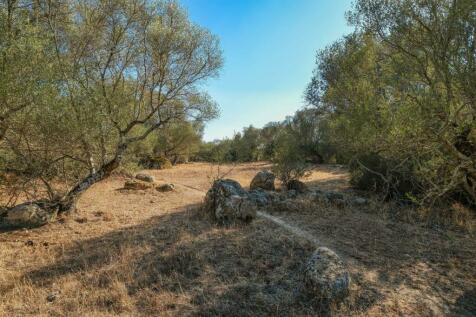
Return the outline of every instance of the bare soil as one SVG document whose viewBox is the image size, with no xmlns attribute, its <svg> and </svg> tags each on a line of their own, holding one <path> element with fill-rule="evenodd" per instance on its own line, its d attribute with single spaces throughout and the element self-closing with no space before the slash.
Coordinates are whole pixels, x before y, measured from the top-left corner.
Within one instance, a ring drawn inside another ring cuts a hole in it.
<svg viewBox="0 0 476 317">
<path fill-rule="evenodd" d="M 81 197 L 77 212 L 45 227 L 29 230 L 0 232 L 0 316 L 315 316 L 332 314 L 338 316 L 476 316 L 476 242 L 473 234 L 465 232 L 431 229 L 421 224 L 398 221 L 392 216 L 392 206 L 377 202 L 363 208 L 320 205 L 298 212 L 273 211 L 272 216 L 289 226 L 299 228 L 305 235 L 297 235 L 277 223 L 261 217 L 249 225 L 219 227 L 209 222 L 199 211 L 198 207 L 214 178 L 223 176 L 234 179 L 246 187 L 258 171 L 270 167 L 266 162 L 217 167 L 208 164 L 196 163 L 177 166 L 172 169 L 147 171 L 156 178 L 157 183 L 175 183 L 175 192 L 161 193 L 152 189 L 144 191 L 123 191 L 124 177 L 116 176 L 97 184 Z M 316 247 L 316 242 L 335 250 L 347 263 L 353 280 L 351 297 L 337 307 L 325 307 L 302 289 L 300 272 L 304 262 Z M 305 180 L 309 185 L 327 190 L 349 191 L 347 171 L 339 166 L 320 166 Z"/>
</svg>

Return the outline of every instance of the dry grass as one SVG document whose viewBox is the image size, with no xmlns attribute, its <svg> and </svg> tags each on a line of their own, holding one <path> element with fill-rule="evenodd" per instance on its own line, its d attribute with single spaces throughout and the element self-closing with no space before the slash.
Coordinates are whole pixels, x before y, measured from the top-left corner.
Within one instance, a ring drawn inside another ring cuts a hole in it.
<svg viewBox="0 0 476 317">
<path fill-rule="evenodd" d="M 34 230 L 0 232 L 0 316 L 264 316 L 308 316 L 325 315 L 318 303 L 304 293 L 299 284 L 301 266 L 315 247 L 309 243 L 295 237 L 263 219 L 258 219 L 248 226 L 216 227 L 195 211 L 217 170 L 206 164 L 188 164 L 171 169 L 151 172 L 159 182 L 172 182 L 178 190 L 168 193 L 154 191 L 119 191 L 125 180 L 118 176 L 96 185 L 82 197 L 79 203 L 79 213 L 48 226 Z M 418 224 L 401 222 L 376 212 L 316 204 L 305 212 L 282 213 L 274 212 L 277 216 L 310 232 L 326 245 L 332 247 L 348 261 L 354 283 L 351 297 L 334 311 L 334 315 L 390 316 L 395 315 L 408 316 L 425 315 L 471 316 L 476 310 L 476 245 L 474 237 L 464 232 L 433 230 Z M 345 190 L 347 186 L 345 170 L 333 167 L 318 169 L 306 180 L 309 184 L 329 189 Z M 264 163 L 222 167 L 221 172 L 228 170 L 228 176 L 247 186 L 258 170 L 269 166 Z"/>
</svg>

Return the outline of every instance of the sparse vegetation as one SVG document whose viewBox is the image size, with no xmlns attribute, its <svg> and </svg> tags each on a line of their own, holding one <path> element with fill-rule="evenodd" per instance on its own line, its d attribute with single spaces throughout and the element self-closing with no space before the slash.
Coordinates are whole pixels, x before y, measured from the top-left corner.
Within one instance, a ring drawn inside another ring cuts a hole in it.
<svg viewBox="0 0 476 317">
<path fill-rule="evenodd" d="M 219 116 L 219 106 L 205 90 L 207 80 L 217 77 L 224 63 L 218 37 L 192 21 L 177 0 L 0 0 L 0 316 L 374 316 L 399 315 L 476 316 L 476 241 L 474 237 L 476 218 L 476 1 L 472 0 L 356 0 L 346 17 L 353 31 L 318 52 L 313 76 L 304 91 L 305 106 L 279 122 L 271 122 L 260 128 L 250 125 L 230 138 L 204 142 L 205 124 Z"/>
<path fill-rule="evenodd" d="M 167 129 L 172 137 L 175 125 L 195 124 L 190 121 L 203 122 L 217 115 L 217 106 L 199 86 L 208 78 L 216 76 L 223 62 L 217 38 L 204 29 L 190 22 L 178 3 L 166 1 L 153 2 L 140 0 L 124 1 L 16 1 L 6 0 L 1 2 L 0 15 L 3 38 L 1 68 L 2 131 L 1 136 L 2 161 L 0 168 L 12 176 L 12 182 L 3 182 L 4 192 L 10 192 L 9 204 L 15 204 L 18 198 L 36 199 L 48 197 L 54 207 L 62 211 L 70 210 L 79 196 L 93 184 L 109 176 L 123 161 L 131 146 L 146 139 L 158 130 Z M 169 145 L 159 130 L 156 146 L 163 146 L 160 150 L 170 152 Z M 13 90 L 11 77 L 20 79 L 25 88 L 19 85 Z M 16 55 L 26 58 L 19 63 L 8 60 Z M 21 63 L 33 66 L 24 69 Z M 188 153 L 175 152 L 177 157 Z"/>
</svg>

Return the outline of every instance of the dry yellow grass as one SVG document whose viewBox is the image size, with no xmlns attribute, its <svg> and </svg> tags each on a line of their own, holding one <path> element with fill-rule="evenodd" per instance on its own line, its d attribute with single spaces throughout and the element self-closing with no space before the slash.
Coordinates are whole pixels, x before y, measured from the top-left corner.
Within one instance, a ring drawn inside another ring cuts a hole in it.
<svg viewBox="0 0 476 317">
<path fill-rule="evenodd" d="M 206 164 L 186 164 L 169 170 L 149 171 L 158 181 L 175 183 L 177 190 L 169 193 L 160 193 L 154 190 L 142 191 L 121 191 L 124 179 L 117 176 L 96 185 L 81 198 L 76 213 L 44 228 L 0 233 L 0 316 L 165 316 L 311 316 L 325 314 L 314 300 L 305 295 L 299 287 L 300 268 L 315 247 L 311 243 L 295 237 L 274 224 L 260 218 L 248 226 L 218 227 L 208 222 L 197 210 L 212 179 L 218 175 L 217 168 Z M 476 245 L 474 237 L 467 233 L 431 230 L 420 225 L 394 221 L 382 214 L 349 208 L 316 205 L 302 213 L 274 212 L 275 216 L 304 229 L 335 250 L 348 262 L 354 283 L 351 297 L 334 311 L 336 315 L 387 316 L 445 315 L 452 316 L 470 316 L 476 312 Z M 321 167 L 306 179 L 309 185 L 341 190 L 347 188 L 347 173 L 339 167 Z M 246 186 L 258 170 L 269 167 L 265 162 L 221 167 L 220 172 Z"/>
</svg>

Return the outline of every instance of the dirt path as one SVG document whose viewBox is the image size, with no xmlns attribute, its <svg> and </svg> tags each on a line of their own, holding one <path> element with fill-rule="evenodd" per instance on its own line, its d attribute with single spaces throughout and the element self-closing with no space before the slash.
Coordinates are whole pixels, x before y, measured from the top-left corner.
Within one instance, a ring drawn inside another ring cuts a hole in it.
<svg viewBox="0 0 476 317">
<path fill-rule="evenodd" d="M 258 216 L 270 221 L 274 223 L 295 235 L 303 239 L 305 239 L 309 241 L 315 245 L 316 247 L 321 246 L 323 246 L 318 240 L 317 238 L 305 231 L 298 227 L 288 223 L 285 221 L 277 217 L 271 215 L 263 211 L 258 211 L 257 214 Z"/>
</svg>

